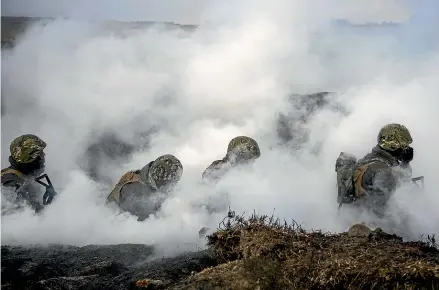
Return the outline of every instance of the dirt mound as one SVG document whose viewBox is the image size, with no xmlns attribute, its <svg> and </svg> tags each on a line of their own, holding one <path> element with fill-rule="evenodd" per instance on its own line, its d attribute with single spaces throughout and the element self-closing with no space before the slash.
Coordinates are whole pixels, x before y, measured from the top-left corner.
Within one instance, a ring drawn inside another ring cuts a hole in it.
<svg viewBox="0 0 439 290">
<path fill-rule="evenodd" d="M 373 231 L 362 225 L 357 225 L 344 234 L 326 234 L 319 232 L 306 232 L 296 224 L 281 223 L 266 216 L 254 215 L 246 220 L 232 213 L 216 233 L 208 236 L 208 241 L 221 265 L 203 270 L 172 289 L 373 289 L 417 289 L 421 287 L 436 290 L 439 286 L 439 252 L 432 237 L 429 242 L 404 242 L 399 236 L 386 234 L 379 229 Z"/>
</svg>

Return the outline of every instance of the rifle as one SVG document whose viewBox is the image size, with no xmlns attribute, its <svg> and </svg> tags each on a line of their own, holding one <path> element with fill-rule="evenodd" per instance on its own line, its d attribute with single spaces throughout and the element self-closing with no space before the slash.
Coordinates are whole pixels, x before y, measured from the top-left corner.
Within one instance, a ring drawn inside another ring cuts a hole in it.
<svg viewBox="0 0 439 290">
<path fill-rule="evenodd" d="M 423 191 L 424 189 L 424 176 L 420 176 L 418 177 L 412 178 L 411 181 L 418 187 L 419 187 L 419 183 L 418 185 L 417 181 L 421 181 L 421 187 Z"/>
<path fill-rule="evenodd" d="M 50 204 L 57 193 L 54 188 L 52 184 L 50 179 L 47 174 L 44 174 L 34 179 L 36 182 L 42 185 L 46 188 L 46 190 L 43 196 L 43 204 L 46 205 Z M 46 183 L 42 182 L 41 179 L 46 178 Z"/>
</svg>

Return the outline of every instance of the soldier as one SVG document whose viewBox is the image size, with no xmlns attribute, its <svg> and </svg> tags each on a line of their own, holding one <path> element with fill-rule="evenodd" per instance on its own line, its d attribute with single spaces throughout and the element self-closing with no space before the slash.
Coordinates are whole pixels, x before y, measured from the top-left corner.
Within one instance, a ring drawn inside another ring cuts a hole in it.
<svg viewBox="0 0 439 290">
<path fill-rule="evenodd" d="M 14 190 L 16 195 L 15 198 L 18 203 L 23 202 L 27 203 L 37 212 L 41 211 L 44 204 L 50 204 L 56 193 L 52 187 L 47 188 L 43 196 L 41 186 L 36 183 L 35 178 L 44 172 L 45 164 L 45 155 L 44 151 L 46 144 L 43 140 L 36 136 L 31 134 L 27 134 L 18 137 L 13 140 L 10 146 L 10 151 L 11 155 L 9 157 L 10 167 L 1 170 L 1 182 L 3 186 Z"/>
<path fill-rule="evenodd" d="M 223 159 L 214 161 L 202 174 L 202 183 L 206 184 L 210 184 L 218 182 L 230 169 L 239 165 L 247 164 L 255 160 L 260 157 L 260 151 L 258 143 L 252 138 L 245 136 L 237 136 L 229 142 L 226 155 Z M 225 192 L 221 192 L 208 198 L 206 202 L 202 202 L 209 213 L 213 213 L 220 212 L 227 209 L 230 203 L 229 193 Z M 199 204 L 195 206 L 200 206 Z"/>
<path fill-rule="evenodd" d="M 237 165 L 244 164 L 251 162 L 260 157 L 260 151 L 258 143 L 253 139 L 249 137 L 245 136 L 239 136 L 234 138 L 229 142 L 226 155 L 223 159 L 214 161 L 202 174 L 202 180 L 217 181 L 231 168 Z"/>
<path fill-rule="evenodd" d="M 174 156 L 170 154 L 159 156 L 156 160 L 150 162 L 140 170 L 130 171 L 124 174 L 115 186 L 107 198 L 107 202 L 113 202 L 117 204 L 121 210 L 129 212 L 138 217 L 138 221 L 143 221 L 151 214 L 157 213 L 163 201 L 172 190 L 181 178 L 183 171 L 183 167 L 180 161 Z"/>
<path fill-rule="evenodd" d="M 354 157 L 341 153 L 336 163 L 337 180 L 339 192 L 339 203 L 352 203 L 370 208 L 379 216 L 383 216 L 385 210 L 389 199 L 398 187 L 407 182 L 411 182 L 412 170 L 410 164 L 413 158 L 414 150 L 409 146 L 413 141 L 409 130 L 403 125 L 394 123 L 383 126 L 377 137 L 377 145 L 373 148 L 371 152 L 357 162 Z"/>
</svg>

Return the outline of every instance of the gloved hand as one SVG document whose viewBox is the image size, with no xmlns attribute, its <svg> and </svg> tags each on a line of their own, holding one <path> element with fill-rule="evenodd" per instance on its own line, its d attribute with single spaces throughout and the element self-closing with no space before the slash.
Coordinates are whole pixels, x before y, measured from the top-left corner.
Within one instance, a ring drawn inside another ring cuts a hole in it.
<svg viewBox="0 0 439 290">
<path fill-rule="evenodd" d="M 57 195 L 57 193 L 53 187 L 46 187 L 46 190 L 43 196 L 43 204 L 46 205 L 50 204 L 55 196 Z"/>
<path fill-rule="evenodd" d="M 411 147 L 409 147 L 403 150 L 402 151 L 400 159 L 402 163 L 408 163 L 412 161 L 414 156 L 414 149 Z"/>
</svg>

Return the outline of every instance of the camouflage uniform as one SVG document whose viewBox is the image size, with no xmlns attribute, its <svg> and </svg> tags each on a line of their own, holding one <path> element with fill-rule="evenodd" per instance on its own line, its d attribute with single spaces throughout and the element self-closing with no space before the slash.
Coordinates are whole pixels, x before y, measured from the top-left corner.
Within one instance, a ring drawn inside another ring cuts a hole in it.
<svg viewBox="0 0 439 290">
<path fill-rule="evenodd" d="M 413 149 L 409 146 L 413 141 L 409 131 L 405 126 L 398 124 L 388 124 L 381 129 L 377 138 L 377 145 L 364 157 L 358 161 L 355 165 L 353 173 L 353 200 L 354 204 L 372 209 L 377 215 L 382 215 L 387 205 L 388 201 L 396 189 L 404 183 L 411 181 L 412 171 L 409 163 L 413 158 Z"/>
<path fill-rule="evenodd" d="M 13 189 L 16 195 L 15 198 L 17 203 L 26 202 L 38 212 L 43 208 L 42 203 L 42 194 L 44 188 L 36 183 L 34 179 L 44 171 L 45 159 L 45 155 L 43 151 L 46 147 L 46 144 L 43 140 L 36 136 L 31 134 L 27 134 L 18 137 L 11 142 L 10 149 L 11 154 L 9 158 L 10 166 L 1 170 L 1 182 L 4 187 Z"/>
<path fill-rule="evenodd" d="M 234 138 L 229 142 L 226 155 L 223 159 L 214 161 L 202 174 L 202 183 L 206 184 L 218 182 L 231 168 L 251 162 L 260 157 L 260 151 L 258 143 L 252 138 L 245 136 L 239 136 Z M 214 197 L 210 197 L 204 204 L 209 213 L 219 212 L 227 209 L 230 203 L 228 192 L 219 192 Z"/>
<path fill-rule="evenodd" d="M 202 180 L 218 181 L 230 168 L 240 164 L 244 164 L 260 157 L 260 151 L 258 143 L 253 139 L 249 137 L 245 136 L 239 136 L 234 138 L 229 142 L 226 155 L 223 159 L 214 161 L 203 173 L 202 176 Z"/>
<path fill-rule="evenodd" d="M 155 161 L 150 162 L 140 170 L 130 171 L 124 174 L 115 186 L 107 198 L 107 202 L 113 202 L 117 204 L 121 210 L 130 212 L 132 214 L 138 216 L 139 222 L 145 219 L 150 215 L 158 211 L 163 201 L 176 184 L 180 179 L 183 171 L 183 167 L 180 161 L 174 156 L 170 154 L 159 156 Z"/>
</svg>

